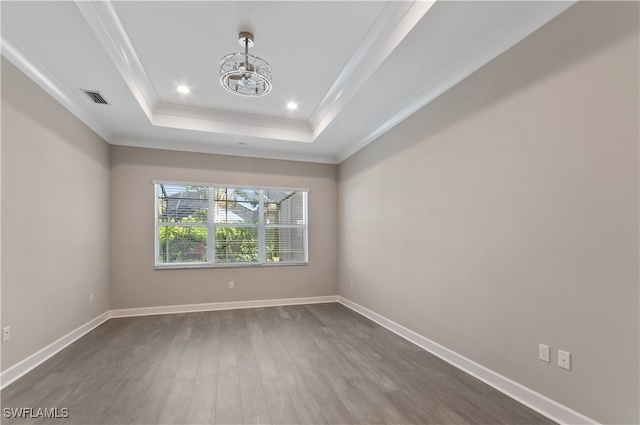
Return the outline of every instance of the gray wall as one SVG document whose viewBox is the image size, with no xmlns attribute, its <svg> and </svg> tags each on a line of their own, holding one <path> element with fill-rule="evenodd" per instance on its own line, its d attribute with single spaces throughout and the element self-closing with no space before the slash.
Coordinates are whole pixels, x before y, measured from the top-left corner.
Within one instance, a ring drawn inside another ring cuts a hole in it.
<svg viewBox="0 0 640 425">
<path fill-rule="evenodd" d="M 337 295 L 337 166 L 331 165 L 249 158 L 112 146 L 111 151 L 111 309 L 217 302 Z M 284 187 L 309 188 L 309 265 L 301 266 L 154 270 L 154 191 L 151 180 L 159 180 Z M 235 281 L 235 289 L 229 289 L 228 281 Z"/>
<path fill-rule="evenodd" d="M 2 57 L 2 156 L 1 160 L 2 226 L 2 327 L 11 326 L 11 339 L 2 344 L 2 366 L 4 370 L 108 310 L 109 303 L 108 246 L 109 155 L 107 143 L 94 133 L 10 63 Z M 94 293 L 94 303 L 89 302 L 89 293 Z"/>
<path fill-rule="evenodd" d="M 638 3 L 581 2 L 576 5 L 339 166 L 339 294 L 425 336 L 497 372 L 597 420 L 607 423 L 638 423 L 639 401 L 639 207 L 639 77 Z M 573 372 L 556 367 L 558 348 L 573 353 Z M 552 346 L 551 364 L 537 360 L 538 342 Z"/>
<path fill-rule="evenodd" d="M 639 294 L 638 67 L 638 3 L 580 3 L 339 166 L 109 146 L 4 59 L 2 63 L 2 149 L 1 162 L 2 326 L 12 326 L 12 340 L 1 345 L 3 370 L 109 309 L 340 294 L 537 391 L 604 423 L 638 423 Z M 309 266 L 176 270 L 153 270 L 153 179 L 311 188 Z M 573 369 L 570 373 L 555 367 L 557 348 L 573 352 Z M 552 364 L 537 361 L 537 343 L 552 345 Z M 88 293 L 95 293 L 95 303 L 88 303 Z"/>
</svg>

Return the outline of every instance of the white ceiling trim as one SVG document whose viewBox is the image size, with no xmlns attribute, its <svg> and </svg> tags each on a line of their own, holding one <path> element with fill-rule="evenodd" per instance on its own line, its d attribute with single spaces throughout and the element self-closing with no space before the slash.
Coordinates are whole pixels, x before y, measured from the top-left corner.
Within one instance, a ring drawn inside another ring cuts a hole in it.
<svg viewBox="0 0 640 425">
<path fill-rule="evenodd" d="M 88 114 L 86 106 L 82 105 L 75 101 L 73 97 L 56 78 L 43 67 L 37 60 L 27 53 L 25 49 L 2 29 L 1 50 L 1 54 L 36 83 L 51 96 L 73 114 L 88 126 L 103 139 L 108 140 L 112 138 L 112 134 L 108 131 Z"/>
<path fill-rule="evenodd" d="M 209 109 L 204 113 L 205 108 L 192 108 L 162 103 L 131 42 L 113 6 L 110 1 L 98 2 L 76 1 L 76 5 L 112 61 L 151 123 L 157 126 L 188 130 L 233 134 L 239 136 L 258 137 L 310 143 L 313 135 L 307 123 L 301 124 L 296 121 L 236 112 L 232 114 L 227 112 Z"/>
<path fill-rule="evenodd" d="M 156 126 L 198 131 L 311 143 L 321 134 L 398 45 L 434 4 L 436 0 L 417 0 L 411 3 L 401 2 L 389 2 L 383 10 L 357 50 L 307 122 L 302 124 L 298 121 L 235 112 L 232 118 L 229 113 L 210 109 L 206 114 L 201 113 L 203 108 L 184 108 L 177 105 L 162 104 L 113 6 L 109 1 L 99 2 L 77 1 L 76 5 L 152 124 Z"/>
<path fill-rule="evenodd" d="M 154 113 L 153 124 L 157 126 L 178 129 L 201 131 L 211 133 L 241 135 L 250 137 L 266 139 L 283 140 L 297 142 L 310 142 L 311 133 L 306 131 L 300 131 L 256 125 L 249 123 L 242 123 L 215 121 L 205 118 L 198 118 L 190 116 L 183 116 L 168 114 Z"/>
<path fill-rule="evenodd" d="M 312 115 L 309 120 L 314 132 L 314 140 L 329 125 L 353 97 L 434 4 L 436 0 L 417 0 L 407 6 L 404 2 L 391 2 L 387 4 L 370 30 L 356 51 Z"/>
<path fill-rule="evenodd" d="M 536 1 L 526 8 L 509 22 L 481 41 L 464 56 L 453 64 L 429 84 L 385 117 L 380 124 L 364 138 L 350 145 L 337 156 L 337 162 L 340 163 L 388 131 L 451 88 L 523 39 L 550 20 L 574 4 L 577 0 L 551 2 L 543 1 Z"/>
<path fill-rule="evenodd" d="M 313 155 L 302 153 L 263 150 L 252 148 L 248 148 L 214 145 L 205 143 L 191 142 L 181 142 L 177 144 L 173 141 L 153 139 L 127 138 L 117 138 L 111 143 L 112 145 L 159 149 L 184 152 L 207 153 L 221 155 L 238 156 L 254 158 L 259 158 L 329 164 L 333 165 L 337 164 L 335 156 L 331 155 Z"/>
<path fill-rule="evenodd" d="M 311 116 L 309 122 L 251 114 L 171 104 L 161 102 L 116 13 L 111 2 L 75 2 L 77 7 L 152 124 L 156 126 L 219 134 L 223 136 L 219 141 L 228 145 L 208 144 L 204 141 L 156 140 L 120 136 L 109 132 L 94 118 L 77 93 L 67 89 L 20 44 L 2 29 L 2 54 L 48 93 L 108 142 L 117 145 L 152 147 L 164 149 L 337 164 L 382 135 L 411 115 L 576 2 L 572 0 L 552 2 L 536 1 L 484 40 L 480 40 L 463 56 L 428 85 L 386 115 L 374 126 L 362 128 L 359 136 L 345 144 L 342 151 L 320 156 L 315 148 L 304 154 L 304 143 L 311 144 L 340 114 L 346 105 L 358 99 L 358 93 L 434 4 L 436 0 L 417 0 L 411 3 L 390 1 L 385 7 L 339 76 Z M 263 144 L 264 148 L 230 146 L 242 138 L 234 136 L 248 136 L 257 140 L 272 139 L 281 143 Z M 282 150 L 286 142 L 301 142 L 288 153 Z"/>
<path fill-rule="evenodd" d="M 213 121 L 218 121 L 260 126 L 295 130 L 299 132 L 305 132 L 311 135 L 311 129 L 309 125 L 306 121 L 272 117 L 246 113 L 239 113 L 235 111 L 229 111 L 185 105 L 170 104 L 162 103 L 155 110 L 156 114 L 168 115 L 172 115 L 202 119 L 207 119 Z"/>
<path fill-rule="evenodd" d="M 77 7 L 115 66 L 149 120 L 153 122 L 153 110 L 160 100 L 120 20 L 112 4 L 108 1 L 74 1 Z"/>
<path fill-rule="evenodd" d="M 172 128 L 230 134 L 309 143 L 313 141 L 313 134 L 307 122 L 298 120 L 290 120 L 251 114 L 179 105 L 173 105 L 162 103 L 155 108 L 152 119 L 153 125 Z"/>
</svg>

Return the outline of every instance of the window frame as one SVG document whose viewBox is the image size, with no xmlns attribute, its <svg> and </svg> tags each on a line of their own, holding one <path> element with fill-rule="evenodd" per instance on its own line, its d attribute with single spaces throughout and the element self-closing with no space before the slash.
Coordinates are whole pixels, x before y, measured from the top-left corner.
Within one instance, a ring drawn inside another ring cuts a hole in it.
<svg viewBox="0 0 640 425">
<path fill-rule="evenodd" d="M 154 269 L 212 268 L 228 268 L 292 266 L 308 265 L 308 231 L 309 221 L 308 216 L 309 208 L 308 204 L 309 188 L 304 188 L 218 184 L 198 182 L 171 181 L 166 180 L 152 180 L 154 203 Z M 158 185 L 179 185 L 191 187 L 206 187 L 208 191 L 208 207 L 207 221 L 190 223 L 162 222 L 158 221 Z M 184 262 L 160 263 L 160 229 L 164 226 L 203 227 L 207 228 L 207 262 Z M 258 191 L 258 201 L 259 219 L 257 224 L 245 223 L 216 223 L 214 213 L 215 189 L 240 189 Z M 256 228 L 258 232 L 258 262 L 216 262 L 215 237 L 217 228 L 240 228 L 238 227 Z M 265 191 L 291 191 L 303 193 L 303 224 L 265 224 L 265 210 L 264 195 Z M 301 229 L 303 234 L 304 259 L 300 261 L 266 261 L 266 231 L 273 228 Z"/>
</svg>

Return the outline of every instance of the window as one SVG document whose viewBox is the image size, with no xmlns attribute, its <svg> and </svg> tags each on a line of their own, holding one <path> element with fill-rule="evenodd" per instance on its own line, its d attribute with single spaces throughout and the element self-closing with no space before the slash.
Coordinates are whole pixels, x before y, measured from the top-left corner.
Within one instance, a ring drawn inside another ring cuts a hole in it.
<svg viewBox="0 0 640 425">
<path fill-rule="evenodd" d="M 155 182 L 155 215 L 156 219 L 155 242 L 155 267 L 227 266 L 303 264 L 307 262 L 307 190 L 297 189 L 253 188 Z"/>
</svg>

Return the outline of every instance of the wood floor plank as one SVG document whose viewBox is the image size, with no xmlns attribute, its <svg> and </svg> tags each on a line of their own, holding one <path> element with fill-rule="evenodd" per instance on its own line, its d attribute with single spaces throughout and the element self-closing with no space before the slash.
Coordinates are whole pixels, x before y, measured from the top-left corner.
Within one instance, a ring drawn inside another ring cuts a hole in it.
<svg viewBox="0 0 640 425">
<path fill-rule="evenodd" d="M 291 387 L 287 390 L 299 420 L 300 424 L 329 424 L 329 422 L 323 413 L 322 405 L 316 399 L 314 395 L 308 387 L 304 386 Z"/>
<path fill-rule="evenodd" d="M 357 424 L 385 424 L 384 416 L 377 406 L 369 401 L 362 392 L 355 389 L 339 393 L 340 400 L 346 409 Z"/>
<path fill-rule="evenodd" d="M 267 338 L 259 322 L 252 322 L 247 323 L 253 351 L 260 370 L 260 374 L 263 379 L 275 379 L 278 375 L 277 367 L 273 358 L 268 342 Z"/>
<path fill-rule="evenodd" d="M 172 385 L 164 405 L 159 421 L 160 424 L 183 424 L 187 423 L 189 408 L 195 383 L 194 380 L 175 380 Z"/>
<path fill-rule="evenodd" d="M 132 409 L 133 411 L 127 423 L 133 425 L 138 424 L 159 424 L 160 416 L 164 410 L 164 406 L 168 397 L 173 383 L 173 379 L 165 376 L 161 376 L 153 379 L 143 394 L 137 405 Z"/>
<path fill-rule="evenodd" d="M 68 408 L 70 417 L 55 420 L 55 424 L 156 424 L 160 423 L 227 424 L 534 424 L 549 424 L 553 422 L 451 365 L 338 303 L 319 304 L 110 319 L 0 392 L 2 405 L 9 408 Z M 33 419 L 2 418 L 7 424 L 46 423 Z"/>
<path fill-rule="evenodd" d="M 331 386 L 327 381 L 324 376 L 321 375 L 311 360 L 305 356 L 300 356 L 293 359 L 294 362 L 306 383 L 306 387 L 308 387 L 313 394 L 315 399 L 320 402 L 334 401 L 338 399 L 337 395 Z"/>
<path fill-rule="evenodd" d="M 394 381 L 376 368 L 356 350 L 349 343 L 339 340 L 335 340 L 333 343 L 337 350 L 339 352 L 373 385 L 378 385 L 382 386 L 384 391 L 395 391 L 400 389 Z"/>
<path fill-rule="evenodd" d="M 177 381 L 184 380 L 195 380 L 197 370 L 199 366 L 202 344 L 201 340 L 190 340 L 185 348 L 176 371 L 176 375 L 174 379 Z"/>
<path fill-rule="evenodd" d="M 283 382 L 285 386 L 289 388 L 306 385 L 303 377 L 300 373 L 295 365 L 291 354 L 284 342 L 287 336 L 283 336 L 282 331 L 278 332 L 275 329 L 271 332 L 267 332 L 269 348 L 272 354 L 279 379 Z"/>
<path fill-rule="evenodd" d="M 217 374 L 211 374 L 209 369 L 207 368 L 205 373 L 199 373 L 195 380 L 192 397 L 190 401 L 186 422 L 190 424 L 212 424 L 215 420 L 215 408 L 217 396 Z"/>
<path fill-rule="evenodd" d="M 237 366 L 231 366 L 219 370 L 218 375 L 216 395 L 215 414 L 215 424 L 243 424 L 242 408 L 240 392 L 240 387 Z"/>
<path fill-rule="evenodd" d="M 347 410 L 344 406 L 341 401 L 337 400 L 337 401 L 326 402 L 321 404 L 321 406 L 323 413 L 327 419 L 328 423 L 333 424 L 356 424 L 355 420 Z"/>
<path fill-rule="evenodd" d="M 272 380 L 268 381 L 263 381 L 263 387 L 266 400 L 270 415 L 271 423 L 275 425 L 298 424 L 300 423 L 294 407 L 286 388 L 280 380 Z"/>
<path fill-rule="evenodd" d="M 257 420 L 261 423 L 270 423 L 270 419 L 269 412 L 264 393 L 258 365 L 254 356 L 245 355 L 239 357 L 238 370 L 243 419 L 252 418 Z M 251 346 L 247 344 L 244 349 L 251 353 Z"/>
<path fill-rule="evenodd" d="M 113 401 L 109 407 L 105 412 L 99 423 L 106 424 L 125 424 L 129 423 L 135 415 L 135 412 L 142 403 L 148 390 L 149 381 L 146 379 L 131 379 L 126 383 L 113 399 Z"/>
</svg>

